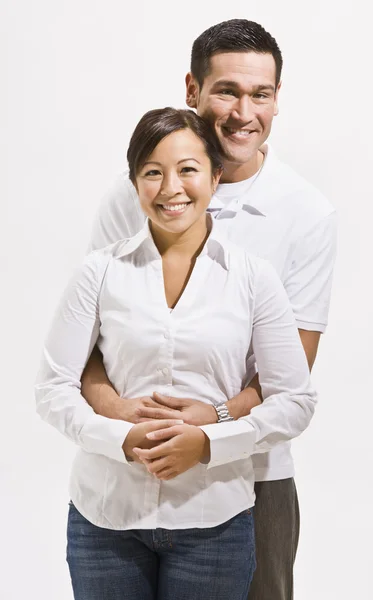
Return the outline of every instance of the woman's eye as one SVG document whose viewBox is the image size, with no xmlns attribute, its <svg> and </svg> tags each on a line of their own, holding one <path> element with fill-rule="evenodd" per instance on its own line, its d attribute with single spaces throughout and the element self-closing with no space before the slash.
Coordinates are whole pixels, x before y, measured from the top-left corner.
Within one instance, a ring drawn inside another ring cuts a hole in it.
<svg viewBox="0 0 373 600">
<path fill-rule="evenodd" d="M 153 169 L 148 171 L 145 174 L 146 178 L 148 176 L 153 177 L 151 176 L 156 176 L 160 175 L 160 171 L 158 170 Z"/>
<path fill-rule="evenodd" d="M 183 167 L 181 170 L 182 173 L 185 173 L 196 172 L 196 169 L 193 167 L 189 167 L 189 166 L 187 167 Z"/>
</svg>

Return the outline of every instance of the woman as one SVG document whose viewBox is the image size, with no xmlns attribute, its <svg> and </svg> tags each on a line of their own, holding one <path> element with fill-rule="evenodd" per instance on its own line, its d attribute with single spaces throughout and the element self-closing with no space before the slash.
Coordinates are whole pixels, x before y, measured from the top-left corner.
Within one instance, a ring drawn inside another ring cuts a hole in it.
<svg viewBox="0 0 373 600">
<path fill-rule="evenodd" d="M 207 124 L 192 112 L 168 108 L 148 112 L 135 128 L 127 154 L 131 178 L 148 219 L 143 230 L 134 237 L 90 254 L 67 288 L 46 343 L 36 390 L 38 412 L 43 418 L 80 446 L 71 475 L 67 556 L 76 600 L 141 600 L 246 599 L 255 564 L 252 508 L 254 501 L 251 455 L 299 434 L 308 424 L 314 411 L 315 397 L 309 383 L 309 372 L 288 299 L 272 266 L 227 242 L 205 212 L 221 174 L 220 150 Z M 256 357 L 264 402 L 246 418 L 235 421 L 223 416 L 227 422 L 197 427 L 174 421 L 152 421 L 136 425 L 96 415 L 80 394 L 80 377 L 96 341 L 102 352 L 107 374 L 121 397 L 130 398 L 158 393 L 195 398 L 218 406 L 239 393 L 247 379 L 247 357 L 251 344 Z"/>
</svg>

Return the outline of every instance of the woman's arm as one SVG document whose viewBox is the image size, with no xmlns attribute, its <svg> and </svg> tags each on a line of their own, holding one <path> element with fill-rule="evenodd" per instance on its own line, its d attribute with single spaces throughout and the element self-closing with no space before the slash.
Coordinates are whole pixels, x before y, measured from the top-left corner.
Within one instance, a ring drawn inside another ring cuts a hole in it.
<svg viewBox="0 0 373 600">
<path fill-rule="evenodd" d="M 83 265 L 71 280 L 64 294 L 55 316 L 43 350 L 42 359 L 35 388 L 37 411 L 43 419 L 86 451 L 101 454 L 122 462 L 127 462 L 122 447 L 127 435 L 133 425 L 122 420 L 109 419 L 96 414 L 82 397 L 80 380 L 84 368 L 98 337 L 100 325 L 98 307 L 98 300 L 101 284 L 110 256 L 102 252 L 94 252 L 87 256 Z"/>
<path fill-rule="evenodd" d="M 262 404 L 252 409 L 251 414 L 236 421 L 201 427 L 210 440 L 210 467 L 246 457 L 259 452 L 266 452 L 279 443 L 289 440 L 299 435 L 308 425 L 314 413 L 317 395 L 311 386 L 309 368 L 291 307 L 285 291 L 273 267 L 265 261 L 260 261 L 256 282 L 252 340 L 253 350 L 256 360 L 263 400 Z"/>
</svg>

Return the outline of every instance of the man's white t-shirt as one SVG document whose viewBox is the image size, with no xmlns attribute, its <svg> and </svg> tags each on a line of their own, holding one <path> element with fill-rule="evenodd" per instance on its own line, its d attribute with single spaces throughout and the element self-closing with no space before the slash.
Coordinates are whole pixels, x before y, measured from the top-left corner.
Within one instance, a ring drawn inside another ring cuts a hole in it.
<svg viewBox="0 0 373 600">
<path fill-rule="evenodd" d="M 336 247 L 336 213 L 329 201 L 313 186 L 288 166 L 278 159 L 270 147 L 264 146 L 265 159 L 260 171 L 249 179 L 238 183 L 220 184 L 210 203 L 209 209 L 227 238 L 242 246 L 256 256 L 268 259 L 272 263 L 281 279 L 291 303 L 296 320 L 299 329 L 322 332 L 326 330 Z M 126 175 L 122 175 L 103 200 L 94 224 L 89 250 L 101 248 L 121 239 L 134 236 L 144 226 L 145 216 L 141 209 L 135 188 Z M 253 455 L 256 481 L 285 479 L 294 476 L 294 466 L 290 449 L 290 441 L 278 446 L 266 454 Z M 252 357 L 252 374 L 255 374 L 255 361 Z"/>
</svg>

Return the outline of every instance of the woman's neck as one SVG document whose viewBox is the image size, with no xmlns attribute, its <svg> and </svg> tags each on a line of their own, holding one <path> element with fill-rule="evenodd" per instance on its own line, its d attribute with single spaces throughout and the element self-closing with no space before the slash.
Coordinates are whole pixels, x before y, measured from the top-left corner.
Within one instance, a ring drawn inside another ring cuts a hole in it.
<svg viewBox="0 0 373 600">
<path fill-rule="evenodd" d="M 162 258 L 177 256 L 182 259 L 195 259 L 200 253 L 205 243 L 211 229 L 211 225 L 207 215 L 203 215 L 203 217 L 195 223 L 188 229 L 181 233 L 172 233 L 160 228 L 152 222 L 150 222 L 150 228 L 154 242 Z"/>
</svg>

